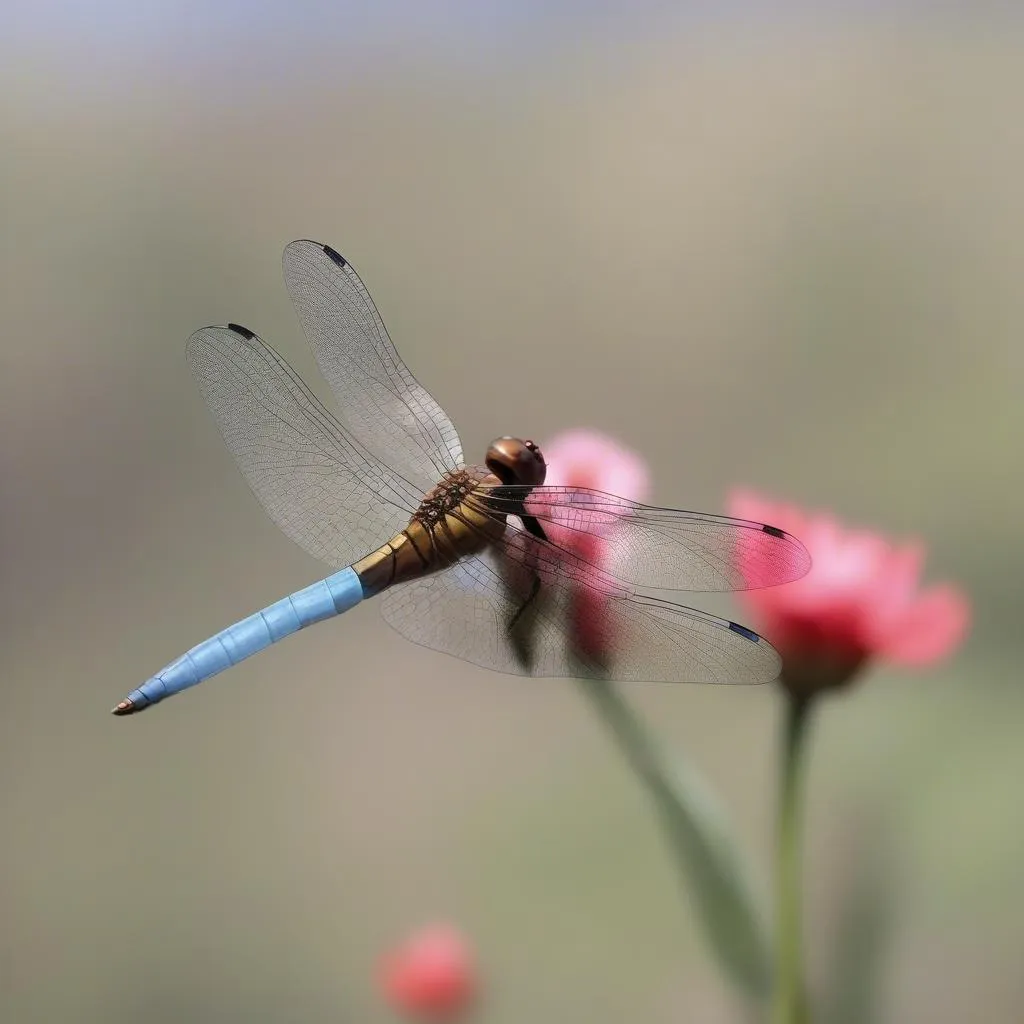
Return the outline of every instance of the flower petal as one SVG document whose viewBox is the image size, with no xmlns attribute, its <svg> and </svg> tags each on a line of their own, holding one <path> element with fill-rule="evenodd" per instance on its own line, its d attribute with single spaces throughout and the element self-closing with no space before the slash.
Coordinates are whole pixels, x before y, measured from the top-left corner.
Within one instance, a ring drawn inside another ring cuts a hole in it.
<svg viewBox="0 0 1024 1024">
<path fill-rule="evenodd" d="M 894 622 L 906 614 L 907 610 L 916 600 L 916 591 L 925 555 L 924 545 L 917 539 L 891 550 L 875 586 L 873 599 L 865 609 L 865 630 L 870 636 L 883 637 L 888 636 Z"/>
<path fill-rule="evenodd" d="M 880 656 L 907 665 L 926 665 L 947 656 L 960 643 L 967 629 L 969 605 L 964 593 L 948 585 L 920 592 L 918 583 L 925 555 L 924 545 L 918 540 L 897 544 L 878 531 L 848 528 L 827 513 L 810 513 L 766 500 L 751 490 L 737 489 L 730 494 L 730 514 L 779 526 L 801 539 L 811 556 L 812 567 L 805 577 L 783 586 L 745 592 L 740 597 L 752 610 L 766 635 L 779 649 L 791 673 L 834 661 L 841 664 L 858 665 L 871 656 Z M 748 570 L 740 558 L 738 568 L 746 575 Z M 830 685 L 822 671 L 821 687 Z"/>
<path fill-rule="evenodd" d="M 926 589 L 906 608 L 905 612 L 890 623 L 886 637 L 880 638 L 878 653 L 904 665 L 920 667 L 934 663 L 949 655 L 962 641 L 966 633 L 970 617 L 968 601 L 963 593 L 951 585 L 942 585 Z"/>
<path fill-rule="evenodd" d="M 544 445 L 543 450 L 548 467 L 546 482 L 553 485 L 587 487 L 636 501 L 645 501 L 649 492 L 649 474 L 645 463 L 639 456 L 612 438 L 595 431 L 580 429 L 558 435 Z"/>
</svg>

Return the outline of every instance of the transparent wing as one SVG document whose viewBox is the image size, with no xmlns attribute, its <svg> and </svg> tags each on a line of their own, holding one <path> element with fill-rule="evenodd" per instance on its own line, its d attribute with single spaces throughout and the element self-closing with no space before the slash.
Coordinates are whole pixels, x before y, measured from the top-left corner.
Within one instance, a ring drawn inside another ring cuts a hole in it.
<svg viewBox="0 0 1024 1024">
<path fill-rule="evenodd" d="M 447 415 L 410 372 L 398 354 L 368 292 L 354 268 L 343 257 L 328 246 L 302 239 L 287 245 L 283 258 L 285 282 L 322 374 L 332 388 L 346 426 L 386 465 L 392 466 L 426 492 L 448 472 L 461 467 L 463 457 L 460 439 Z"/>
<path fill-rule="evenodd" d="M 462 560 L 442 572 L 391 588 L 382 596 L 382 612 L 387 622 L 410 641 L 495 671 L 539 677 L 582 677 L 601 675 L 620 681 L 718 683 L 763 683 L 775 678 L 782 662 L 768 642 L 743 626 L 675 603 L 639 593 L 591 567 L 556 568 L 542 541 L 512 528 L 503 546 Z"/>
<path fill-rule="evenodd" d="M 383 465 L 352 438 L 311 392 L 282 357 L 245 327 L 231 326 L 202 328 L 190 337 L 186 350 L 189 365 L 230 451 L 259 501 L 281 529 L 310 554 L 336 567 L 346 566 L 379 546 L 407 524 L 423 493 Z"/>
<path fill-rule="evenodd" d="M 790 534 L 769 525 L 713 515 L 649 506 L 591 489 L 554 486 L 504 486 L 480 487 L 469 499 L 480 508 L 495 514 L 520 515 L 524 510 L 540 522 L 554 546 L 564 553 L 567 548 L 585 560 L 588 546 L 601 555 L 601 564 L 609 573 L 638 586 L 651 589 L 712 592 L 735 591 L 772 586 L 798 579 L 810 569 L 811 557 L 801 542 Z"/>
</svg>

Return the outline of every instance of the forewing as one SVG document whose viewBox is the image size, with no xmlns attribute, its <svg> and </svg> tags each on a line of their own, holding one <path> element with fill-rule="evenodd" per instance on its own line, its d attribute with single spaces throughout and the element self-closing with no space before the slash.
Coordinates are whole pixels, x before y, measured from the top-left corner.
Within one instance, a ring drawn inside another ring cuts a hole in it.
<svg viewBox="0 0 1024 1024">
<path fill-rule="evenodd" d="M 384 466 L 349 435 L 278 353 L 247 329 L 234 325 L 201 329 L 191 336 L 186 347 L 188 363 L 229 449 L 259 501 L 281 529 L 309 553 L 335 567 L 346 566 L 376 548 L 405 526 L 422 495 L 412 484 Z"/>
<path fill-rule="evenodd" d="M 301 240 L 288 244 L 283 257 L 285 280 L 301 323 L 321 372 L 332 388 L 346 426 L 387 465 L 392 466 L 426 492 L 444 475 L 462 465 L 462 447 L 457 433 L 448 416 L 411 373 L 396 350 L 369 293 L 353 266 L 332 248 L 313 241 Z"/>
<path fill-rule="evenodd" d="M 587 558 L 588 548 L 600 557 L 600 565 L 616 577 L 645 589 L 711 592 L 737 591 L 772 586 L 800 578 L 810 569 L 810 556 L 800 540 L 771 525 L 726 517 L 645 505 L 588 488 L 552 486 L 500 486 L 478 488 L 471 500 L 491 513 L 521 515 L 524 511 L 538 519 L 555 548 Z"/>
</svg>

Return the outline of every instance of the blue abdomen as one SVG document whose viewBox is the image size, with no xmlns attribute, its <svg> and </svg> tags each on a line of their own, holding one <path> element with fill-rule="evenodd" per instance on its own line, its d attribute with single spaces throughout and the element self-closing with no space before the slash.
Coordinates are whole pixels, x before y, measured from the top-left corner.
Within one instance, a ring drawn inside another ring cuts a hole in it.
<svg viewBox="0 0 1024 1024">
<path fill-rule="evenodd" d="M 342 613 L 360 602 L 364 596 L 359 576 L 349 567 L 294 593 L 247 617 L 194 647 L 130 693 L 114 710 L 115 714 L 132 713 L 196 684 L 232 666 L 302 628 Z"/>
</svg>

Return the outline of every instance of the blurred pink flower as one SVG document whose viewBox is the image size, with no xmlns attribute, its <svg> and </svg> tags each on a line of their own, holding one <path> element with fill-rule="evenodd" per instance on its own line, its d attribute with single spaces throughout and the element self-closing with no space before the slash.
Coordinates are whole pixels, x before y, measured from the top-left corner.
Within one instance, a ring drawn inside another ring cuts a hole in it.
<svg viewBox="0 0 1024 1024">
<path fill-rule="evenodd" d="M 950 584 L 919 588 L 919 577 L 926 552 L 918 540 L 899 545 L 872 531 L 846 529 L 831 515 L 805 512 L 792 505 L 776 503 L 747 490 L 735 490 L 729 498 L 729 513 L 739 518 L 770 522 L 792 533 L 805 544 L 812 557 L 811 571 L 803 578 L 781 586 L 745 591 L 740 595 L 760 620 L 762 629 L 784 658 L 782 681 L 792 693 L 805 696 L 816 691 L 846 684 L 866 659 L 873 657 L 908 666 L 926 666 L 947 657 L 962 641 L 969 622 L 969 607 L 965 594 Z M 748 579 L 756 576 L 757 567 L 740 559 L 739 569 Z"/>
<path fill-rule="evenodd" d="M 574 430 L 556 436 L 541 447 L 547 463 L 546 485 L 587 488 L 639 502 L 646 500 L 649 489 L 649 476 L 646 464 L 639 456 L 608 436 L 589 430 Z M 593 664 L 604 664 L 612 634 L 608 605 L 599 582 L 592 580 L 592 586 L 578 585 L 572 594 L 569 612 L 570 637 L 579 654 Z M 610 527 L 615 515 L 604 511 L 593 515 L 589 532 L 574 531 L 555 522 L 545 524 L 551 540 L 590 565 L 601 567 L 608 558 L 599 532 L 600 520 L 607 520 Z M 584 505 L 573 511 L 578 515 L 587 515 Z"/>
<path fill-rule="evenodd" d="M 384 995 L 393 1008 L 414 1019 L 438 1022 L 453 1022 L 463 1016 L 473 1002 L 476 985 L 476 973 L 468 945 L 453 926 L 438 923 L 424 927 L 411 935 L 399 946 L 382 957 L 380 968 L 380 982 Z"/>
<path fill-rule="evenodd" d="M 610 437 L 593 431 L 580 429 L 557 435 L 542 448 L 547 464 L 546 484 L 590 488 L 640 502 L 646 501 L 649 490 L 649 475 L 647 467 L 641 457 Z"/>
</svg>

